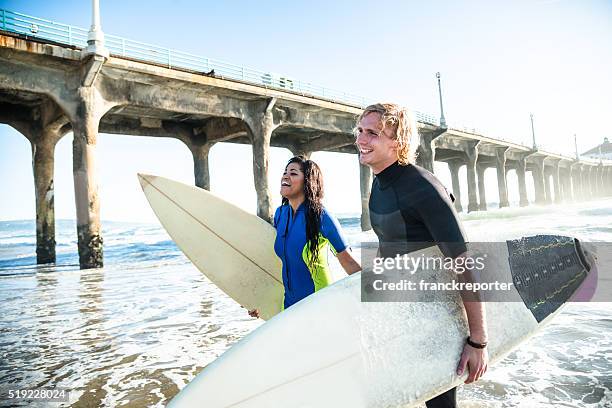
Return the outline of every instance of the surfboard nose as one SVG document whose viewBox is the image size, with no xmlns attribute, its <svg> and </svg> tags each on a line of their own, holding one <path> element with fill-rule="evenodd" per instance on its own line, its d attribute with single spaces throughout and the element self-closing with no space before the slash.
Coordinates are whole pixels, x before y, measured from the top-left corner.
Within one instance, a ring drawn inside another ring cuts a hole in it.
<svg viewBox="0 0 612 408">
<path fill-rule="evenodd" d="M 145 187 L 152 183 L 151 182 L 151 181 L 155 176 L 147 174 L 141 173 L 137 173 L 138 178 L 142 188 L 145 189 Z"/>
<path fill-rule="evenodd" d="M 593 243 L 589 242 L 585 242 L 575 239 L 578 243 L 580 249 L 587 263 L 592 267 L 596 265 L 598 260 L 598 251 L 597 246 Z"/>
<path fill-rule="evenodd" d="M 598 276 L 598 264 L 599 260 L 598 253 L 598 249 L 597 245 L 591 242 L 585 242 L 576 240 L 585 262 L 588 267 L 587 276 L 571 297 L 569 301 L 576 302 L 587 302 L 592 300 L 597 290 Z"/>
<path fill-rule="evenodd" d="M 592 245 L 582 243 L 577 239 L 570 237 L 551 235 L 537 235 L 507 242 L 513 282 L 523 301 L 539 323 L 556 311 L 562 305 L 571 299 L 583 284 L 594 267 L 596 259 Z"/>
</svg>

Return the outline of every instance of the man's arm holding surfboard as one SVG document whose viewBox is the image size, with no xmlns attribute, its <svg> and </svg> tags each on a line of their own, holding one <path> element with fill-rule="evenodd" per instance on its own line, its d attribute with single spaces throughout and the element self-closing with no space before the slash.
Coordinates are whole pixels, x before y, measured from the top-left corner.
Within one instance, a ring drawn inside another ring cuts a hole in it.
<svg viewBox="0 0 612 408">
<path fill-rule="evenodd" d="M 479 347 L 476 347 L 467 343 L 464 346 L 457 371 L 458 376 L 463 374 L 467 366 L 469 370 L 469 374 L 465 382 L 466 384 L 477 381 L 486 372 L 488 364 L 488 354 L 486 349 L 486 345 L 488 341 L 486 322 L 486 312 L 484 303 L 474 299 L 474 295 L 466 296 L 462 293 L 463 304 L 466 312 L 469 329 L 469 340 Z M 472 281 L 472 274 L 469 270 L 464 272 L 462 277 L 467 281 Z M 457 258 L 466 257 L 467 253 L 463 253 Z"/>
<path fill-rule="evenodd" d="M 456 258 L 468 256 L 467 251 L 465 234 L 459 222 L 457 215 L 454 210 L 452 198 L 449 194 L 444 195 L 440 191 L 434 190 L 434 194 L 428 196 L 423 200 L 427 205 L 417 205 L 416 208 L 435 241 L 445 256 Z M 469 374 L 465 383 L 471 383 L 476 381 L 487 371 L 488 357 L 486 346 L 488 339 L 486 323 L 486 314 L 484 304 L 472 296 L 465 296 L 461 293 L 469 327 L 469 339 L 473 345 L 465 343 L 456 374 L 462 376 L 467 366 Z M 472 281 L 472 272 L 468 270 L 462 274 L 462 279 Z"/>
</svg>

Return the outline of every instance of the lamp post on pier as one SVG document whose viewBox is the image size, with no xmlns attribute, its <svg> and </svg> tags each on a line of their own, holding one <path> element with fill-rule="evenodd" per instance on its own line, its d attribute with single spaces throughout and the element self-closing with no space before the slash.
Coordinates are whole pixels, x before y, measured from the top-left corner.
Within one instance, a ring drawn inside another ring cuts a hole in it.
<svg viewBox="0 0 612 408">
<path fill-rule="evenodd" d="M 579 155 L 577 145 L 577 139 L 576 134 L 574 134 L 575 150 L 575 154 L 576 160 L 579 160 Z"/>
<path fill-rule="evenodd" d="M 108 59 L 109 53 L 104 44 L 104 34 L 101 27 L 100 19 L 99 0 L 92 0 L 92 23 L 87 38 L 87 46 L 84 52 L 84 56 L 91 55 L 91 54 L 103 56 Z"/>
<path fill-rule="evenodd" d="M 92 24 L 88 33 L 87 41 L 88 45 L 81 51 L 81 59 L 87 62 L 87 65 L 82 78 L 82 85 L 86 87 L 92 86 L 102 66 L 108 59 L 110 54 L 108 49 L 104 46 L 104 34 L 102 31 L 100 21 L 99 0 L 92 0 Z"/>
<path fill-rule="evenodd" d="M 444 114 L 443 108 L 443 104 L 441 86 L 441 77 L 440 72 L 436 72 L 436 76 L 438 84 L 439 93 L 440 113 L 440 126 L 444 128 L 448 127 L 447 126 Z"/>
<path fill-rule="evenodd" d="M 533 149 L 536 150 L 537 150 L 534 127 L 534 120 L 533 122 L 534 117 L 533 113 L 530 113 L 530 117 L 532 133 L 532 137 Z"/>
</svg>

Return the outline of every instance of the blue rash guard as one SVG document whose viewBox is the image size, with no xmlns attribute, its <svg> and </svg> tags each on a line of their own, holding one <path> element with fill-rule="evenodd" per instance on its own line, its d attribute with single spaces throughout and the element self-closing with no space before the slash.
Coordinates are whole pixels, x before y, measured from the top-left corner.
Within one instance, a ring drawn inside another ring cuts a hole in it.
<svg viewBox="0 0 612 408">
<path fill-rule="evenodd" d="M 274 247 L 275 252 L 282 262 L 282 274 L 285 291 L 284 302 L 284 308 L 288 308 L 302 299 L 329 284 L 331 280 L 327 257 L 327 245 L 331 243 L 332 249 L 335 253 L 343 252 L 348 246 L 343 236 L 338 221 L 323 208 L 321 218 L 321 223 L 319 239 L 319 254 L 312 267 L 307 266 L 311 254 L 306 235 L 306 208 L 303 202 L 294 214 L 290 205 L 283 205 L 277 208 L 274 217 L 274 226 L 277 231 Z"/>
</svg>

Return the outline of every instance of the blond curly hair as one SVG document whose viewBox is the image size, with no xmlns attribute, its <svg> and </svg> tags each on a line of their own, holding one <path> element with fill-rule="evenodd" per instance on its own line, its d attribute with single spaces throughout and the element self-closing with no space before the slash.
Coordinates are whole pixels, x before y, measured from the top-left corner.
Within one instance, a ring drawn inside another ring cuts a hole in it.
<svg viewBox="0 0 612 408">
<path fill-rule="evenodd" d="M 399 165 L 407 165 L 411 163 L 415 163 L 417 153 L 416 151 L 419 144 L 419 138 L 418 129 L 412 112 L 406 108 L 397 104 L 389 103 L 379 103 L 367 106 L 357 120 L 357 126 L 364 117 L 371 113 L 380 113 L 382 122 L 382 132 L 389 126 L 393 131 L 393 138 L 398 142 L 397 157 Z"/>
</svg>

